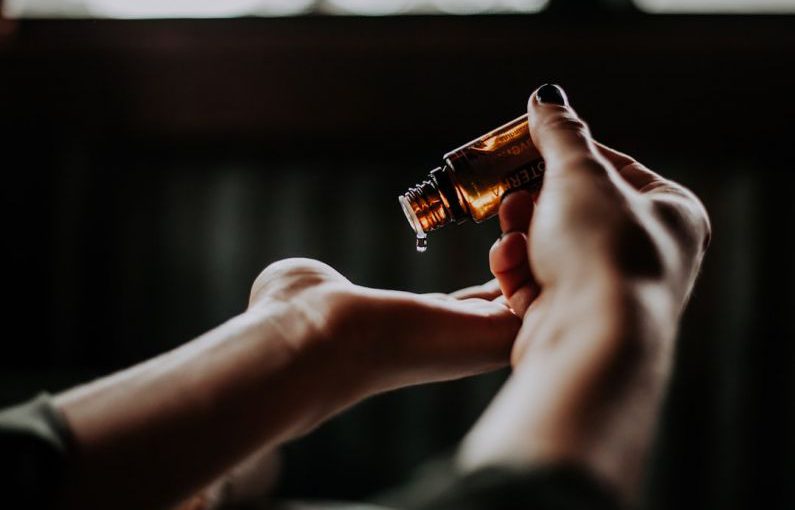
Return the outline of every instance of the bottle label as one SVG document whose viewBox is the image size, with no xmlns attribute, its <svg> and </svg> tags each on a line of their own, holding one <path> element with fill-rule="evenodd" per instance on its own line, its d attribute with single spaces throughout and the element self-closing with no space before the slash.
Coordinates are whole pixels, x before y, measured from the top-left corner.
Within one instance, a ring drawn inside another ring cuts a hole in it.
<svg viewBox="0 0 795 510">
<path fill-rule="evenodd" d="M 540 177 L 543 175 L 545 168 L 545 163 L 543 159 L 537 159 L 521 166 L 503 178 L 502 182 L 505 192 L 511 191 L 522 188 L 536 190 L 540 187 L 541 181 Z"/>
<path fill-rule="evenodd" d="M 530 138 L 526 116 L 522 116 L 479 138 L 445 155 L 446 165 L 451 168 L 460 200 L 473 220 L 477 222 L 483 221 L 497 214 L 502 198 L 507 192 L 522 188 L 533 190 L 539 189 L 544 169 L 544 162 Z"/>
</svg>

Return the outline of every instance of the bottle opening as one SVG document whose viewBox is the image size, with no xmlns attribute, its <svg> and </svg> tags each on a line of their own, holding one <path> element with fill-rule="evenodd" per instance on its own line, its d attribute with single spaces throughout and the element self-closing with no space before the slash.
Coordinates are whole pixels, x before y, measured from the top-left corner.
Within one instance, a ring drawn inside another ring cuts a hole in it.
<svg viewBox="0 0 795 510">
<path fill-rule="evenodd" d="M 435 179 L 431 178 L 411 188 L 404 194 L 399 197 L 400 204 L 412 229 L 418 234 L 426 234 L 451 222 L 453 219 L 449 212 Z"/>
<path fill-rule="evenodd" d="M 409 200 L 406 195 L 399 195 L 399 201 L 402 209 L 410 225 L 419 238 L 421 235 L 422 237 L 426 236 L 425 232 Z"/>
</svg>

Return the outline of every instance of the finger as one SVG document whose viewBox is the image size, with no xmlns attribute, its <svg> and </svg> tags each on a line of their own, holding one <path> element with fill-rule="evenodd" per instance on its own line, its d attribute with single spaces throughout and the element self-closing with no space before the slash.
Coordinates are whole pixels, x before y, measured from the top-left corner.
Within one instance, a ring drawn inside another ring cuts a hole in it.
<svg viewBox="0 0 795 510">
<path fill-rule="evenodd" d="M 568 241 L 580 244 L 584 242 L 600 242 L 608 228 L 607 223 L 622 221 L 621 203 L 625 202 L 627 192 L 631 191 L 628 185 L 624 185 L 610 162 L 599 153 L 591 137 L 589 129 L 569 105 L 567 97 L 560 87 L 548 84 L 541 87 L 532 95 L 528 103 L 528 124 L 532 140 L 544 159 L 546 168 L 543 183 L 538 201 L 539 207 L 545 211 L 545 219 L 555 221 L 566 228 L 559 233 L 564 236 L 571 234 Z"/>
<path fill-rule="evenodd" d="M 685 255 L 684 260 L 698 260 L 705 252 L 710 242 L 711 228 L 709 217 L 702 203 L 690 190 L 679 184 L 665 178 L 649 169 L 629 156 L 596 141 L 596 146 L 602 155 L 614 165 L 623 179 L 639 192 L 649 199 L 656 217 L 666 228 Z"/>
<path fill-rule="evenodd" d="M 520 190 L 507 194 L 503 199 L 499 209 L 499 220 L 502 233 L 517 232 L 528 233 L 534 207 L 533 198 L 530 192 L 524 190 Z"/>
<path fill-rule="evenodd" d="M 539 289 L 531 270 L 528 259 L 528 237 L 523 232 L 511 232 L 503 235 L 493 246 L 489 255 L 490 268 L 499 283 L 502 292 L 510 306 L 518 316 L 522 316 L 538 294 Z"/>
<path fill-rule="evenodd" d="M 595 140 L 594 139 L 594 144 L 603 156 L 609 160 L 617 169 L 637 162 L 634 158 L 626 154 L 611 148 L 604 144 Z"/>
<path fill-rule="evenodd" d="M 499 211 L 499 217 L 501 229 L 504 234 L 500 242 L 496 243 L 490 252 L 490 266 L 492 273 L 496 276 L 503 294 L 511 307 L 517 314 L 522 315 L 538 293 L 538 286 L 533 276 L 528 257 L 527 235 L 516 236 L 511 234 L 528 234 L 534 210 L 533 196 L 530 192 L 522 190 L 509 194 L 504 198 Z"/>
<path fill-rule="evenodd" d="M 503 294 L 500 294 L 499 296 L 492 300 L 492 302 L 506 307 L 510 308 L 510 305 L 507 300 Z"/>
<path fill-rule="evenodd" d="M 657 216 L 668 228 L 681 245 L 693 252 L 706 250 L 710 240 L 711 227 L 707 212 L 700 200 L 687 188 L 660 175 L 644 166 L 633 158 L 596 141 L 595 143 L 600 153 L 611 162 L 626 181 L 637 190 L 650 198 Z"/>
<path fill-rule="evenodd" d="M 488 300 L 492 300 L 501 295 L 501 292 L 499 284 L 496 279 L 493 279 L 481 285 L 472 286 L 455 291 L 450 294 L 451 298 L 460 299 L 479 298 Z"/>
<path fill-rule="evenodd" d="M 454 300 L 458 299 L 449 294 L 438 292 L 429 292 L 431 293 L 426 293 L 420 294 L 424 297 L 440 300 Z"/>
<path fill-rule="evenodd" d="M 558 85 L 546 84 L 535 91 L 528 102 L 528 122 L 530 134 L 534 144 L 546 161 L 545 181 L 559 173 L 569 173 L 572 166 L 563 163 L 587 161 L 598 156 L 588 127 L 570 106 L 565 92 Z"/>
<path fill-rule="evenodd" d="M 666 182 L 666 179 L 646 167 L 627 154 L 617 151 L 599 142 L 594 141 L 595 145 L 600 154 L 613 164 L 613 165 L 624 180 L 637 190 L 641 191 L 649 189 L 652 184 Z"/>
</svg>

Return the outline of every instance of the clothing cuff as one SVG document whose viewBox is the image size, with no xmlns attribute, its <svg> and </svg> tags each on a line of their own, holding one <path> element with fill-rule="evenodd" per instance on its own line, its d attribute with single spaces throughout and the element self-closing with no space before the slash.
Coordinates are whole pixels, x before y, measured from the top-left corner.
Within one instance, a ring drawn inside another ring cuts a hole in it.
<svg viewBox="0 0 795 510">
<path fill-rule="evenodd" d="M 42 508 L 52 501 L 62 484 L 73 443 L 70 430 L 64 418 L 54 406 L 50 395 L 43 393 L 28 402 L 0 411 L 0 449 L 3 453 L 3 461 L 0 465 L 0 487 L 4 488 L 3 493 L 18 495 L 25 504 L 24 508 Z"/>
<path fill-rule="evenodd" d="M 576 464 L 560 463 L 523 468 L 493 467 L 483 468 L 467 474 L 459 473 L 450 457 L 431 462 L 418 471 L 414 480 L 399 491 L 388 494 L 386 498 L 379 498 L 379 502 L 398 508 L 409 508 L 416 510 L 617 510 L 621 508 L 613 493 L 584 468 Z"/>
</svg>

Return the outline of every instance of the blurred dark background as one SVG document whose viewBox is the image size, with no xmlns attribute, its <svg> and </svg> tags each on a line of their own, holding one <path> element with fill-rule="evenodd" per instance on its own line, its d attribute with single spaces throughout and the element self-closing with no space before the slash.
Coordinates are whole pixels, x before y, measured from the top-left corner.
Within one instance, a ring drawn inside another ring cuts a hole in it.
<svg viewBox="0 0 795 510">
<path fill-rule="evenodd" d="M 529 93 L 542 82 L 560 82 L 599 140 L 633 154 L 653 168 L 691 187 L 704 200 L 714 223 L 714 241 L 681 331 L 676 370 L 660 431 L 648 487 L 650 508 L 795 508 L 795 335 L 793 331 L 795 230 L 793 135 L 795 79 L 795 15 L 681 15 L 641 13 L 625 1 L 554 2 L 539 14 L 381 17 L 327 16 L 193 20 L 0 20 L 0 161 L 3 201 L 3 334 L 0 343 L 0 405 L 23 400 L 43 389 L 55 391 L 147 358 L 190 339 L 244 309 L 251 281 L 267 263 L 289 256 L 315 257 L 332 265 L 359 284 L 419 291 L 447 291 L 488 279 L 487 252 L 499 229 L 495 222 L 448 228 L 431 236 L 428 253 L 419 255 L 395 197 L 426 174 L 446 151 L 522 113 Z M 374 398 L 285 449 L 282 495 L 358 499 L 400 482 L 423 460 L 453 448 L 506 377 L 505 372 L 468 380 L 411 389 Z"/>
</svg>

